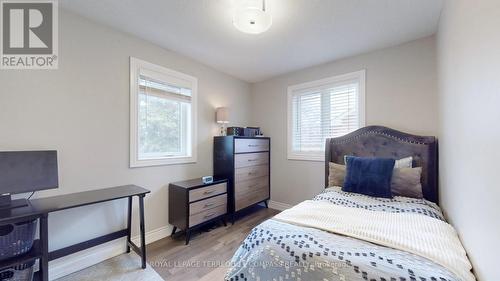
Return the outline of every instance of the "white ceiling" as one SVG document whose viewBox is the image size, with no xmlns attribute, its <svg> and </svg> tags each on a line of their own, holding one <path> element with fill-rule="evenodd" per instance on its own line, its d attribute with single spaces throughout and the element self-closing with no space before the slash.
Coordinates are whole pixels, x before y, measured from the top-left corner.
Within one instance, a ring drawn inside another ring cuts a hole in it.
<svg viewBox="0 0 500 281">
<path fill-rule="evenodd" d="M 261 81 L 280 74 L 358 54 L 406 42 L 431 35 L 436 32 L 443 0 L 267 0 L 267 10 L 273 15 L 273 24 L 267 32 L 257 35 L 245 34 L 236 30 L 232 24 L 233 0 L 60 0 L 62 7 L 96 21 L 135 35 L 168 49 L 192 58 L 219 70 L 249 82 Z"/>
</svg>

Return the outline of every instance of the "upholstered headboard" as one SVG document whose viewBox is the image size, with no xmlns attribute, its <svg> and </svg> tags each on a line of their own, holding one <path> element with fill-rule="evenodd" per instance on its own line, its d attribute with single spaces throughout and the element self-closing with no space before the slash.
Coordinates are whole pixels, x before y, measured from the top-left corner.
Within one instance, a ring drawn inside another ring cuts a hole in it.
<svg viewBox="0 0 500 281">
<path fill-rule="evenodd" d="M 424 198 L 433 202 L 438 203 L 438 165 L 437 142 L 436 138 L 431 136 L 418 136 L 405 133 L 385 127 L 379 126 L 368 126 L 341 137 L 327 139 L 325 149 L 326 153 L 325 158 L 325 186 L 328 186 L 329 162 L 344 164 L 344 155 L 351 155 L 365 157 L 382 157 L 399 159 L 413 155 L 413 167 L 422 167 L 422 185 Z"/>
</svg>

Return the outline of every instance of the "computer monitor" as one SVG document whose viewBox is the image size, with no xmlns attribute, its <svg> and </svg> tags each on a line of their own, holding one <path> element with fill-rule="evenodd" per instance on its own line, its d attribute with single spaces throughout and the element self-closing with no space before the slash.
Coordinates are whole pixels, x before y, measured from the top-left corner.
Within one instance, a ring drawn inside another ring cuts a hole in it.
<svg viewBox="0 0 500 281">
<path fill-rule="evenodd" d="M 10 195 L 54 188 L 58 188 L 58 172 L 57 151 L 49 150 L 51 151 L 6 151 L 0 152 L 0 208 L 10 208 L 23 206 L 27 204 L 27 200 L 11 200 Z"/>
</svg>

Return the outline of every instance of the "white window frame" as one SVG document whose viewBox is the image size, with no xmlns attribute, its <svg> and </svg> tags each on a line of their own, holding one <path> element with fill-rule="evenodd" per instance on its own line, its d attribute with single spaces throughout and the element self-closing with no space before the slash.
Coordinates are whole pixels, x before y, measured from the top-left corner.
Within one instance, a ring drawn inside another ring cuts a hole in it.
<svg viewBox="0 0 500 281">
<path fill-rule="evenodd" d="M 140 167 L 166 165 L 193 163 L 197 162 L 197 93 L 198 81 L 195 77 L 173 70 L 136 58 L 130 56 L 130 167 Z M 170 78 L 187 81 L 192 85 L 191 89 L 192 93 L 191 100 L 191 138 L 190 142 L 191 146 L 191 155 L 187 156 L 175 156 L 161 157 L 154 159 L 147 159 L 145 160 L 139 159 L 138 150 L 139 141 L 138 140 L 138 117 L 139 79 L 140 69 L 145 69 Z"/>
<path fill-rule="evenodd" d="M 320 152 L 298 152 L 293 150 L 293 94 L 299 91 L 306 91 L 312 88 L 317 88 L 327 86 L 334 86 L 337 84 L 341 84 L 351 82 L 356 80 L 359 84 L 358 100 L 359 122 L 359 128 L 365 126 L 365 111 L 366 73 L 366 69 L 354 72 L 348 73 L 305 83 L 289 86 L 287 90 L 287 159 L 292 160 L 319 161 L 324 161 L 325 157 L 324 153 L 324 149 Z"/>
</svg>

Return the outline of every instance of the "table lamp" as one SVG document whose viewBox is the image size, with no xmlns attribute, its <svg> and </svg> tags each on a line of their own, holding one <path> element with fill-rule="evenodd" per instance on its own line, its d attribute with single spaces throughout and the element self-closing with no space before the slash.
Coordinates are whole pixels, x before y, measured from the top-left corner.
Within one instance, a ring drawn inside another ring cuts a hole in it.
<svg viewBox="0 0 500 281">
<path fill-rule="evenodd" d="M 220 107 L 216 109 L 216 122 L 219 124 L 221 124 L 221 129 L 220 134 L 221 136 L 225 136 L 226 135 L 225 124 L 228 124 L 229 122 L 229 112 L 228 108 L 224 107 Z"/>
</svg>

